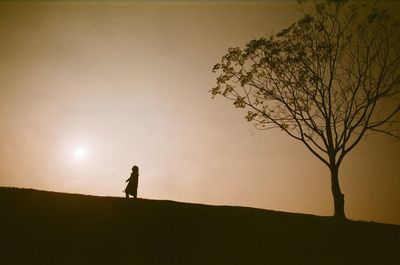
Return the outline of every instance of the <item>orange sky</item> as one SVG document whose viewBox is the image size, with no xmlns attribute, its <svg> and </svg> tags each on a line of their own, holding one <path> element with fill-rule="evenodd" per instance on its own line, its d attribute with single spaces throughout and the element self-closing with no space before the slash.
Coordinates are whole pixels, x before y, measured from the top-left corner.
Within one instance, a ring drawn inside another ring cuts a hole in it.
<svg viewBox="0 0 400 265">
<path fill-rule="evenodd" d="M 0 4 L 0 186 L 11 186 L 100 195 L 121 196 L 132 165 L 137 164 L 140 170 L 139 197 L 185 201 L 212 204 L 242 205 L 276 210 L 326 215 L 333 214 L 329 171 L 299 143 L 289 138 L 280 131 L 258 131 L 244 119 L 243 112 L 233 108 L 229 102 L 221 98 L 212 100 L 208 92 L 215 84 L 216 76 L 210 71 L 230 46 L 242 46 L 249 40 L 277 31 L 295 21 L 299 16 L 295 4 L 259 3 L 255 4 L 135 3 L 94 3 Z M 349 218 L 400 224 L 400 143 L 382 136 L 371 136 L 350 154 L 340 170 L 342 190 L 346 197 L 346 211 Z"/>
</svg>

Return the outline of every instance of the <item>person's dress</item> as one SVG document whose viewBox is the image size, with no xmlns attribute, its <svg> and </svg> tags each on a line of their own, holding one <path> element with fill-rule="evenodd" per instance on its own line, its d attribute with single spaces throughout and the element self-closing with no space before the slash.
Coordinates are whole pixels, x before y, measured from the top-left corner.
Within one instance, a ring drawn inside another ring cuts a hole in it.
<svg viewBox="0 0 400 265">
<path fill-rule="evenodd" d="M 138 175 L 134 173 L 132 173 L 129 179 L 129 182 L 125 190 L 126 193 L 132 195 L 132 196 L 136 196 L 137 195 L 138 179 Z"/>
</svg>

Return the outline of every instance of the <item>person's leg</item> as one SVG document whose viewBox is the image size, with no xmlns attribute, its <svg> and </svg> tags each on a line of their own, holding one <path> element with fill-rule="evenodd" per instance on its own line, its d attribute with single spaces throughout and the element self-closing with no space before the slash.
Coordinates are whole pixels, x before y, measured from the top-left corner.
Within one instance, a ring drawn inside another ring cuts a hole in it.
<svg viewBox="0 0 400 265">
<path fill-rule="evenodd" d="M 126 197 L 127 198 L 129 198 L 129 194 L 126 192 L 125 191 Z"/>
</svg>

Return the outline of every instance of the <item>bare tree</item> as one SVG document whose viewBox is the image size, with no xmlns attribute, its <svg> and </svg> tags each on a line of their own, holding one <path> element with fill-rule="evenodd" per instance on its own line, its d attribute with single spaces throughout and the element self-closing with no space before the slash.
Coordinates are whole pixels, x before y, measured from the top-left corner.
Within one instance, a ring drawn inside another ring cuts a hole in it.
<svg viewBox="0 0 400 265">
<path fill-rule="evenodd" d="M 346 219 L 344 209 L 344 197 L 339 186 L 339 168 L 347 154 L 359 143 L 361 139 L 371 133 L 383 133 L 399 139 L 400 93 L 400 31 L 399 24 L 393 22 L 387 12 L 377 6 L 351 4 L 343 0 L 322 0 L 313 2 L 312 6 L 302 3 L 303 17 L 295 23 L 276 34 L 250 41 L 244 49 L 230 48 L 219 63 L 214 66 L 213 72 L 219 73 L 217 80 L 217 86 L 210 91 L 213 96 L 220 95 L 232 101 L 237 108 L 248 108 L 246 120 L 254 122 L 257 128 L 264 129 L 278 128 L 293 138 L 302 142 L 312 154 L 328 167 L 331 173 L 331 188 L 334 201 L 334 216 L 340 219 Z"/>
</svg>

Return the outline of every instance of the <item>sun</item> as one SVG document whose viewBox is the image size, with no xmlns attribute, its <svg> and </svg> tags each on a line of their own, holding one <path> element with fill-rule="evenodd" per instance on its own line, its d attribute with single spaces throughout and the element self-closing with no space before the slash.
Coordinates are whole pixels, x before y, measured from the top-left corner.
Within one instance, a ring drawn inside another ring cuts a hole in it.
<svg viewBox="0 0 400 265">
<path fill-rule="evenodd" d="M 85 147 L 81 146 L 76 146 L 73 151 L 73 157 L 77 160 L 84 160 L 87 156 L 87 149 Z"/>
</svg>

